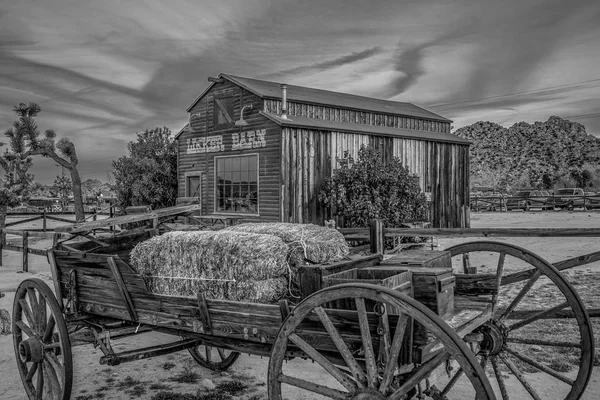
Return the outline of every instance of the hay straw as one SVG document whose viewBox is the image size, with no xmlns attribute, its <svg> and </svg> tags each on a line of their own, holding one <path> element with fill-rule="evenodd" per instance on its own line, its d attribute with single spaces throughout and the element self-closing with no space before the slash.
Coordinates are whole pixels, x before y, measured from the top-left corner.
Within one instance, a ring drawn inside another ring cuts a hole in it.
<svg viewBox="0 0 600 400">
<path fill-rule="evenodd" d="M 313 263 L 319 263 L 335 261 L 349 256 L 349 248 L 343 235 L 337 230 L 312 224 L 274 223 L 245 223 L 238 225 L 229 227 L 224 231 L 248 232 L 274 235 L 282 239 L 290 248 L 290 264 L 297 265 L 301 258 Z"/>
<path fill-rule="evenodd" d="M 214 232 L 169 232 L 140 243 L 131 251 L 131 264 L 144 278 L 149 290 L 154 293 L 185 296 L 195 295 L 202 289 L 208 298 L 224 299 L 255 302 L 276 301 L 285 295 L 290 272 L 286 260 L 289 247 L 277 236 L 240 232 L 227 232 L 222 230 Z"/>
</svg>

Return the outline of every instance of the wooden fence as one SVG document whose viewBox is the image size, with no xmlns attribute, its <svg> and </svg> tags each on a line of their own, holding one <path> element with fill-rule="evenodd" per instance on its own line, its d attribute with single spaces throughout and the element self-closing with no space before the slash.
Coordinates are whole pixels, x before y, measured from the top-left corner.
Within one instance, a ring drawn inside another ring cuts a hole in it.
<svg viewBox="0 0 600 400">
<path fill-rule="evenodd" d="M 470 207 L 472 211 L 479 211 L 483 210 L 496 211 L 508 211 L 516 209 L 537 208 L 544 209 L 565 208 L 578 208 L 591 209 L 600 208 L 600 195 L 595 195 L 586 194 L 582 195 L 563 195 L 535 196 L 524 197 L 522 196 L 470 196 Z"/>
<path fill-rule="evenodd" d="M 2 258 L 4 250 L 9 250 L 22 252 L 23 256 L 22 263 L 23 272 L 29 272 L 29 264 L 28 255 L 31 254 L 43 256 L 47 255 L 47 249 L 38 249 L 29 247 L 29 238 L 41 237 L 42 238 L 53 238 L 52 246 L 56 245 L 61 238 L 68 238 L 73 236 L 69 234 L 56 232 L 44 232 L 25 230 L 20 230 L 2 229 L 0 232 L 0 266 L 2 266 Z M 6 243 L 6 235 L 14 235 L 22 237 L 21 246 Z"/>
</svg>

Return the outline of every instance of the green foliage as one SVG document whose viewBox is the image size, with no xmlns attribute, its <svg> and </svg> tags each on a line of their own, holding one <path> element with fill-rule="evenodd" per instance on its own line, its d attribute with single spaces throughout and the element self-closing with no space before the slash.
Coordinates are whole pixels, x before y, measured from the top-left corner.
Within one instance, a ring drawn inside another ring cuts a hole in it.
<svg viewBox="0 0 600 400">
<path fill-rule="evenodd" d="M 341 168 L 335 172 L 332 178 L 325 181 L 319 194 L 319 200 L 334 209 L 336 213 L 344 218 L 344 225 L 348 227 L 364 227 L 369 226 L 370 221 L 375 218 L 383 219 L 386 227 L 399 227 L 404 222 L 417 219 L 427 219 L 427 207 L 425 195 L 420 190 L 418 177 L 410 173 L 409 169 L 403 165 L 400 159 L 395 157 L 385 164 L 380 153 L 372 148 L 363 146 L 359 151 L 356 162 L 346 151 L 343 159 L 338 159 Z"/>
<path fill-rule="evenodd" d="M 171 136 L 171 131 L 165 127 L 145 131 L 137 134 L 137 141 L 128 143 L 129 156 L 124 156 L 113 162 L 115 184 L 114 188 L 117 196 L 119 205 L 123 207 L 135 205 L 151 205 L 153 209 L 161 208 L 174 205 L 177 195 L 177 181 L 176 170 L 177 152 L 176 143 Z"/>
<path fill-rule="evenodd" d="M 600 140 L 586 132 L 583 125 L 554 116 L 543 122 L 530 123 L 520 122 L 508 128 L 489 122 L 480 122 L 458 129 L 454 134 L 472 141 L 470 152 L 471 186 L 490 186 L 499 191 L 510 191 L 514 189 L 527 187 L 545 189 L 583 184 L 588 184 L 595 181 L 593 168 L 588 167 L 599 163 L 600 159 Z"/>
</svg>

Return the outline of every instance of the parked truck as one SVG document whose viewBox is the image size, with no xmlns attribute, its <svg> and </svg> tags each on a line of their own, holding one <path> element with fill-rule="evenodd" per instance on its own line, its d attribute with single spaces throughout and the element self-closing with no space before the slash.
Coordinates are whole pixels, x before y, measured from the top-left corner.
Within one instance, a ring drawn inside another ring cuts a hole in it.
<svg viewBox="0 0 600 400">
<path fill-rule="evenodd" d="M 554 190 L 554 206 L 571 210 L 578 207 L 585 208 L 586 206 L 586 202 L 584 190 L 580 188 L 562 188 Z"/>
</svg>

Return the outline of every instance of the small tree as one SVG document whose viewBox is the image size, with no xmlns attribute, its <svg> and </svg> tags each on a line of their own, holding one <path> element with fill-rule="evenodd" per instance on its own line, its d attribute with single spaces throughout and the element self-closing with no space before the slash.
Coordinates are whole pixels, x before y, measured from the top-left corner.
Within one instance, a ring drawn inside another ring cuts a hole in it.
<svg viewBox="0 0 600 400">
<path fill-rule="evenodd" d="M 145 131 L 137 134 L 137 142 L 131 142 L 127 145 L 130 156 L 124 156 L 113 162 L 115 184 L 114 184 L 119 206 L 123 208 L 134 205 L 151 205 L 153 209 L 166 207 L 174 205 L 177 195 L 177 152 L 176 143 L 171 136 L 171 132 L 168 128 L 164 127 Z"/>
<path fill-rule="evenodd" d="M 338 159 L 341 168 L 334 173 L 333 177 L 325 181 L 319 193 L 319 201 L 331 207 L 335 207 L 337 214 L 344 218 L 344 225 L 348 227 L 367 227 L 373 218 L 384 219 L 384 225 L 388 227 L 399 227 L 405 222 L 410 220 L 427 218 L 427 205 L 425 196 L 420 190 L 418 177 L 410 173 L 409 169 L 403 165 L 400 159 L 395 157 L 388 162 L 384 163 L 380 152 L 370 147 L 361 146 L 356 162 L 346 151 L 343 159 Z"/>
</svg>

